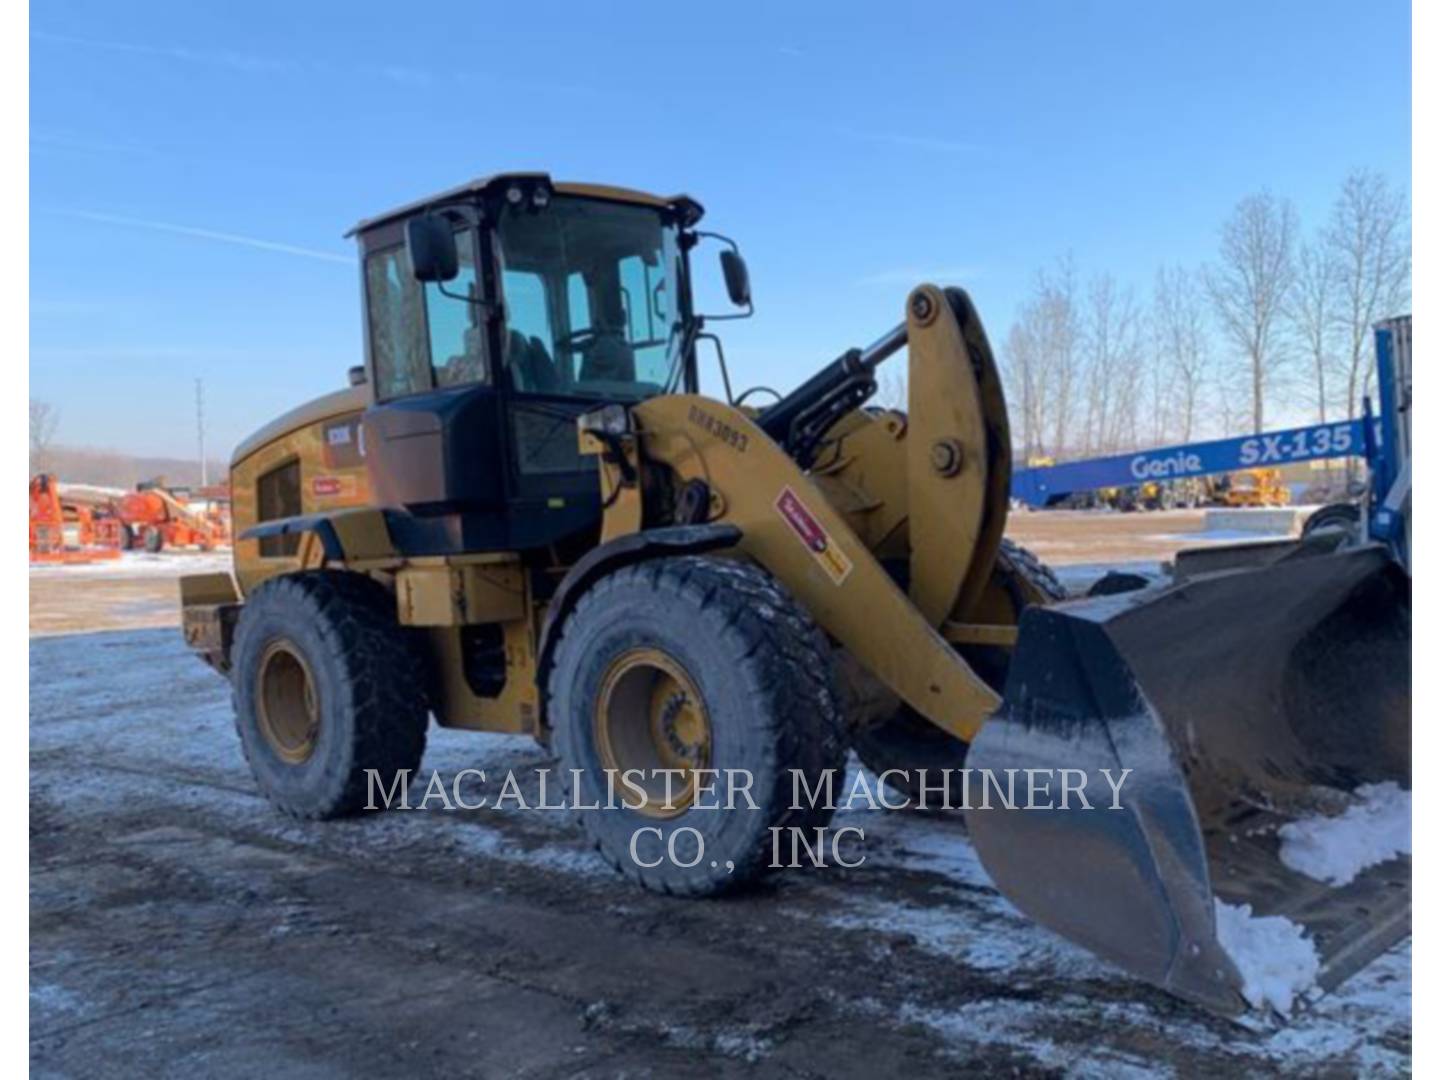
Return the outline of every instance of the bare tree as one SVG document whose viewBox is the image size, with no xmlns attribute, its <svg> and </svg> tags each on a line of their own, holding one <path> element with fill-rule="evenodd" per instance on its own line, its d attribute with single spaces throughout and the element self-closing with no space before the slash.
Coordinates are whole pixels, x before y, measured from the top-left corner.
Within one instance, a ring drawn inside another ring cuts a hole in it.
<svg viewBox="0 0 1440 1080">
<path fill-rule="evenodd" d="M 31 475 L 46 471 L 49 461 L 49 451 L 59 419 L 59 413 L 51 404 L 31 398 L 29 404 L 29 467 Z"/>
<path fill-rule="evenodd" d="M 1195 434 L 1211 357 L 1208 338 L 1203 290 L 1193 274 L 1180 267 L 1168 268 L 1161 266 L 1156 275 L 1153 294 L 1153 326 L 1157 353 L 1153 361 L 1155 372 L 1167 385 L 1167 396 L 1176 434 L 1185 442 L 1191 441 Z"/>
<path fill-rule="evenodd" d="M 1085 420 L 1085 451 L 1108 451 L 1130 446 L 1135 442 L 1139 408 L 1140 314 L 1131 291 L 1119 287 L 1112 275 L 1105 273 L 1092 278 L 1087 287 L 1084 332 L 1085 373 L 1087 386 Z"/>
<path fill-rule="evenodd" d="M 1349 417 L 1357 416 L 1360 395 L 1368 382 L 1373 361 L 1372 326 L 1383 317 L 1399 313 L 1409 303 L 1410 253 L 1408 201 L 1403 192 L 1393 189 L 1383 176 L 1367 170 L 1356 170 L 1345 179 L 1323 239 L 1329 258 L 1334 261 L 1338 295 L 1337 313 L 1345 368 L 1345 402 Z"/>
<path fill-rule="evenodd" d="M 1297 256 L 1295 283 L 1288 300 L 1286 311 L 1306 355 L 1314 381 L 1314 395 L 1318 421 L 1325 424 L 1334 386 L 1333 374 L 1336 362 L 1339 296 L 1338 266 L 1328 245 L 1323 243 L 1303 243 Z"/>
<path fill-rule="evenodd" d="M 1010 327 L 1002 355 L 1007 395 L 1014 406 L 1018 406 L 1018 418 L 1012 413 L 1025 462 L 1044 456 L 1045 400 L 1043 389 L 1044 375 L 1042 361 L 1031 331 L 1028 306 L 1022 309 L 1020 320 Z"/>
<path fill-rule="evenodd" d="M 1253 431 L 1263 431 L 1265 390 L 1273 379 L 1281 359 L 1276 340 L 1276 327 L 1294 276 L 1293 255 L 1297 225 L 1293 206 L 1266 191 L 1242 198 L 1222 227 L 1218 265 L 1206 269 L 1206 283 L 1223 329 L 1246 358 L 1248 363 Z"/>
<path fill-rule="evenodd" d="M 1066 256 L 1052 273 L 1041 272 L 1037 281 L 1034 313 L 1038 347 L 1044 359 L 1044 369 L 1047 373 L 1049 394 L 1050 444 L 1054 453 L 1063 455 L 1072 448 L 1074 411 L 1080 379 L 1080 349 L 1081 329 L 1076 300 L 1076 275 L 1073 258 Z M 1042 394 L 1048 388 L 1042 384 Z"/>
<path fill-rule="evenodd" d="M 1031 296 L 1021 307 L 1016 321 L 1007 335 L 1004 357 L 1007 384 L 1013 397 L 1018 396 L 1023 449 L 1027 459 L 1063 454 L 1072 447 L 1074 416 L 1080 384 L 1080 326 L 1075 297 L 1075 275 L 1072 261 L 1064 259 L 1054 273 L 1039 273 Z"/>
</svg>

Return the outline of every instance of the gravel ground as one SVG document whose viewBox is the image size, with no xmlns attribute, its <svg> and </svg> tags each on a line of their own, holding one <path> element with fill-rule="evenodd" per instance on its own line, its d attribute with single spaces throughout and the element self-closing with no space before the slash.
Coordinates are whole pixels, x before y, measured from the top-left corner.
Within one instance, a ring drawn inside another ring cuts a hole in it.
<svg viewBox="0 0 1440 1080">
<path fill-rule="evenodd" d="M 32 575 L 31 640 L 31 1063 L 38 1076 L 392 1076 L 402 1071 L 465 1076 L 987 1075 L 1058 1076 L 1377 1075 L 1409 1072 L 1411 955 L 1407 942 L 1279 1032 L 1255 1032 L 1209 1016 L 1125 976 L 1027 921 L 993 890 L 955 817 L 853 809 L 836 821 L 864 829 L 863 866 L 779 873 L 755 893 L 720 901 L 677 901 L 635 891 L 616 878 L 557 812 L 400 810 L 340 823 L 298 824 L 275 814 L 257 793 L 237 748 L 226 683 L 185 653 L 175 629 L 124 625 L 137 577 L 173 603 L 173 576 L 55 573 Z M 513 769 L 531 797 L 546 753 L 527 739 L 432 730 L 425 766 L 449 783 L 462 768 L 485 768 L 489 782 L 462 785 L 470 801 Z M 1155 568 L 1168 553 L 1148 545 L 1138 558 Z M 102 628 L 80 632 L 84 607 Z"/>
</svg>

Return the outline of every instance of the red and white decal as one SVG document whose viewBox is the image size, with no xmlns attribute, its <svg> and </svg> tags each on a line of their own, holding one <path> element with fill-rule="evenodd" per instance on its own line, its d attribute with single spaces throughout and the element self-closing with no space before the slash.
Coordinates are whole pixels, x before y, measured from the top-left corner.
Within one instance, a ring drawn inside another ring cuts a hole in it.
<svg viewBox="0 0 1440 1080">
<path fill-rule="evenodd" d="M 312 495 L 318 498 L 324 498 L 335 497 L 353 493 L 355 486 L 354 478 L 349 476 L 322 475 L 313 477 L 311 481 L 311 489 Z"/>
<path fill-rule="evenodd" d="M 853 562 L 832 539 L 822 524 L 789 486 L 783 488 L 773 505 L 797 537 L 810 551 L 834 584 L 843 584 L 853 568 Z"/>
</svg>

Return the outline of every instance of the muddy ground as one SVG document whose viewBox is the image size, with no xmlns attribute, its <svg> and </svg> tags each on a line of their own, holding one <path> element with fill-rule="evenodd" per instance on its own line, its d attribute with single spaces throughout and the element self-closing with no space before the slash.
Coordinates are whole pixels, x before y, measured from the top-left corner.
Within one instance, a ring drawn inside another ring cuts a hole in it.
<svg viewBox="0 0 1440 1080">
<path fill-rule="evenodd" d="M 981 1075 L 1060 1076 L 1376 1075 L 1409 1071 L 1410 952 L 1408 942 L 1282 1030 L 1258 1033 L 1218 1020 L 1130 979 L 1023 919 L 989 884 L 954 817 L 855 808 L 838 820 L 864 829 L 862 867 L 780 872 L 750 896 L 696 903 L 647 895 L 618 880 L 556 811 L 399 810 L 335 824 L 298 824 L 275 814 L 258 795 L 236 745 L 226 684 L 185 653 L 173 624 L 174 575 L 200 566 L 175 555 L 170 563 L 34 573 L 32 580 L 31 707 L 31 1063 L 37 1075 L 252 1076 L 743 1076 Z M 1081 582 L 1117 559 L 1157 567 L 1187 530 L 1180 515 L 1111 515 L 1130 527 L 1019 515 L 1014 533 Z M 448 782 L 464 767 L 486 769 L 488 781 L 463 784 L 468 801 L 496 792 L 505 769 L 529 780 L 549 759 L 528 739 L 432 731 L 426 763 Z"/>
</svg>

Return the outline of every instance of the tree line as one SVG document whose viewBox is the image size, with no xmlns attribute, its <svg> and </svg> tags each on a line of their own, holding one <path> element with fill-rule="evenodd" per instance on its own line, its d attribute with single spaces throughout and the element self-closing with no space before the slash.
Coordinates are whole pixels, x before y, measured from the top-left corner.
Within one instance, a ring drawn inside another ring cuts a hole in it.
<svg viewBox="0 0 1440 1080">
<path fill-rule="evenodd" d="M 1373 323 L 1407 310 L 1410 299 L 1410 222 L 1407 196 L 1377 172 L 1360 169 L 1346 177 L 1325 221 L 1304 231 L 1292 202 L 1264 190 L 1241 198 L 1220 227 L 1215 258 L 1200 267 L 1161 265 L 1143 296 L 1105 271 L 1082 277 L 1071 255 L 1038 274 L 1002 344 L 1000 355 L 1016 445 L 1026 460 L 1075 457 L 1265 430 L 1281 401 L 1286 418 L 1302 414 L 1321 421 L 1359 416 L 1363 397 L 1374 392 Z"/>
</svg>

